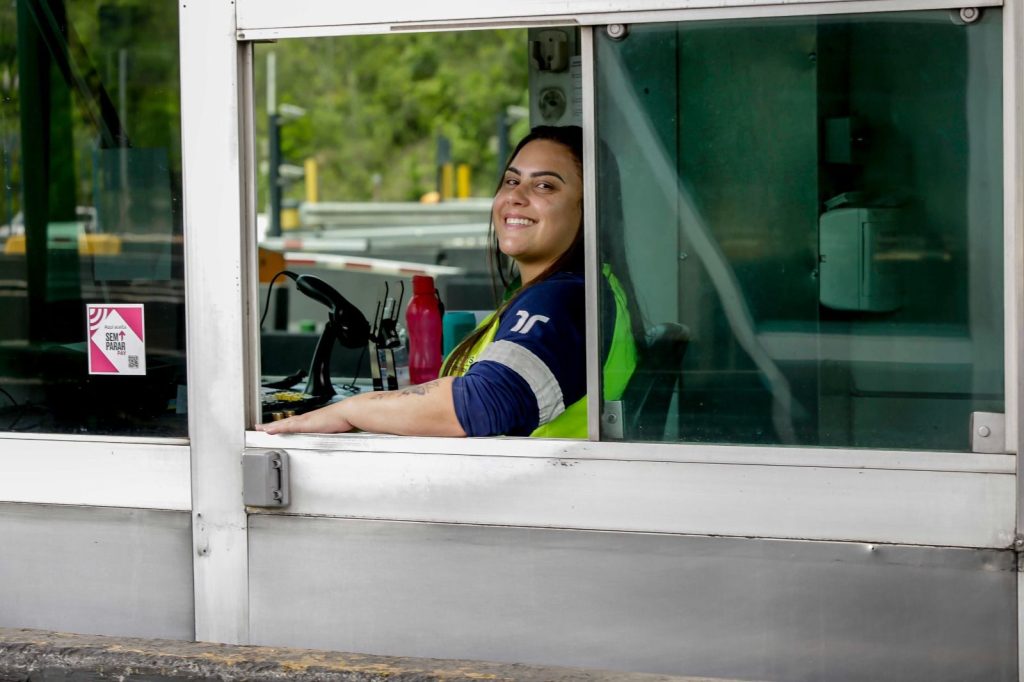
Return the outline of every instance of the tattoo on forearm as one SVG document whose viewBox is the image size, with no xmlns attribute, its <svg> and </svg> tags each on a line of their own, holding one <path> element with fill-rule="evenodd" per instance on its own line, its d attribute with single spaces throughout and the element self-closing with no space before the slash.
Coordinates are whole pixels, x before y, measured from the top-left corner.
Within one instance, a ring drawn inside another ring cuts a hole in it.
<svg viewBox="0 0 1024 682">
<path fill-rule="evenodd" d="M 439 385 L 440 380 L 434 380 L 423 384 L 411 386 L 396 391 L 376 392 L 370 395 L 370 399 L 379 400 L 393 397 L 415 395 L 425 395 L 431 391 Z"/>
<path fill-rule="evenodd" d="M 424 395 L 426 394 L 438 386 L 440 382 L 439 380 L 434 380 L 426 383 L 407 387 L 399 391 L 400 394 L 405 395 Z"/>
</svg>

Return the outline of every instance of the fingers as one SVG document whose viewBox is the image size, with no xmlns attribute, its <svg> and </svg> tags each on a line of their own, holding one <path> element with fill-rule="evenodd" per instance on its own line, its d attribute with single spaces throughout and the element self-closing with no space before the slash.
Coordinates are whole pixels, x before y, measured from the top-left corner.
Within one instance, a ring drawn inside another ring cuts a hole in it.
<svg viewBox="0 0 1024 682">
<path fill-rule="evenodd" d="M 257 424 L 256 429 L 272 435 L 287 433 L 314 432 L 316 431 L 308 425 L 309 420 L 306 415 L 299 415 L 263 424 Z"/>
<path fill-rule="evenodd" d="M 257 430 L 273 435 L 285 433 L 294 433 L 303 431 L 300 424 L 296 423 L 297 418 L 293 417 L 264 424 L 260 424 L 256 426 Z"/>
<path fill-rule="evenodd" d="M 352 425 L 341 415 L 337 405 L 333 405 L 304 414 L 286 418 L 281 420 L 255 425 L 256 430 L 273 435 L 291 433 L 337 433 L 352 430 Z"/>
</svg>

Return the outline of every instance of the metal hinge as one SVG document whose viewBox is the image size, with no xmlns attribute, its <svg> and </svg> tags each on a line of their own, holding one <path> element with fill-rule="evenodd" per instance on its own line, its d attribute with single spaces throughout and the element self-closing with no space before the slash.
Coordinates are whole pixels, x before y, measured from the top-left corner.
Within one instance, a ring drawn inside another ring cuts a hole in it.
<svg viewBox="0 0 1024 682">
<path fill-rule="evenodd" d="M 289 477 L 288 456 L 286 452 L 279 450 L 249 451 L 244 453 L 242 458 L 243 476 L 243 499 L 245 505 L 249 506 L 281 508 L 289 505 Z"/>
<path fill-rule="evenodd" d="M 970 426 L 971 440 L 971 451 L 977 453 L 999 454 L 1007 452 L 1005 432 L 1005 415 L 1000 413 L 984 412 L 972 412 Z"/>
</svg>

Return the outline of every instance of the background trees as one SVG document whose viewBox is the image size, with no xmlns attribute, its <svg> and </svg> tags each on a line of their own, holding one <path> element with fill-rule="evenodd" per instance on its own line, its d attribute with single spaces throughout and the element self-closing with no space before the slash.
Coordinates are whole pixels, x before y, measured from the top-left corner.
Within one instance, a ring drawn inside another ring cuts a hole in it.
<svg viewBox="0 0 1024 682">
<path fill-rule="evenodd" d="M 414 201 L 437 187 L 438 136 L 448 138 L 453 163 L 467 163 L 472 170 L 472 195 L 490 196 L 497 181 L 499 117 L 511 105 L 527 106 L 527 38 L 525 30 L 506 30 L 363 36 L 285 41 L 256 46 L 256 90 L 258 154 L 261 161 L 260 186 L 265 191 L 267 55 L 274 51 L 276 58 L 277 103 L 292 103 L 306 109 L 307 115 L 287 124 L 282 134 L 282 157 L 293 164 L 311 156 L 319 162 L 321 200 L 333 201 Z M 512 139 L 525 132 L 528 123 L 520 120 L 510 134 Z M 301 188 L 292 187 L 285 196 L 301 198 Z"/>
</svg>

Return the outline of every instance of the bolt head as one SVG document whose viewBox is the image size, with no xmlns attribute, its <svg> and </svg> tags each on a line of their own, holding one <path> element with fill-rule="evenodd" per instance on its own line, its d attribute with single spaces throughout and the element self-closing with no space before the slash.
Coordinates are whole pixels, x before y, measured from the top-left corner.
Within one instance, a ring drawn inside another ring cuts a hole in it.
<svg viewBox="0 0 1024 682">
<path fill-rule="evenodd" d="M 614 40 L 620 40 L 626 37 L 628 30 L 627 26 L 624 24 L 609 24 L 606 28 L 606 33 L 608 37 Z"/>
<path fill-rule="evenodd" d="M 980 12 L 978 8 L 972 7 L 969 7 L 960 9 L 960 19 L 966 23 L 972 23 L 980 18 Z"/>
</svg>

